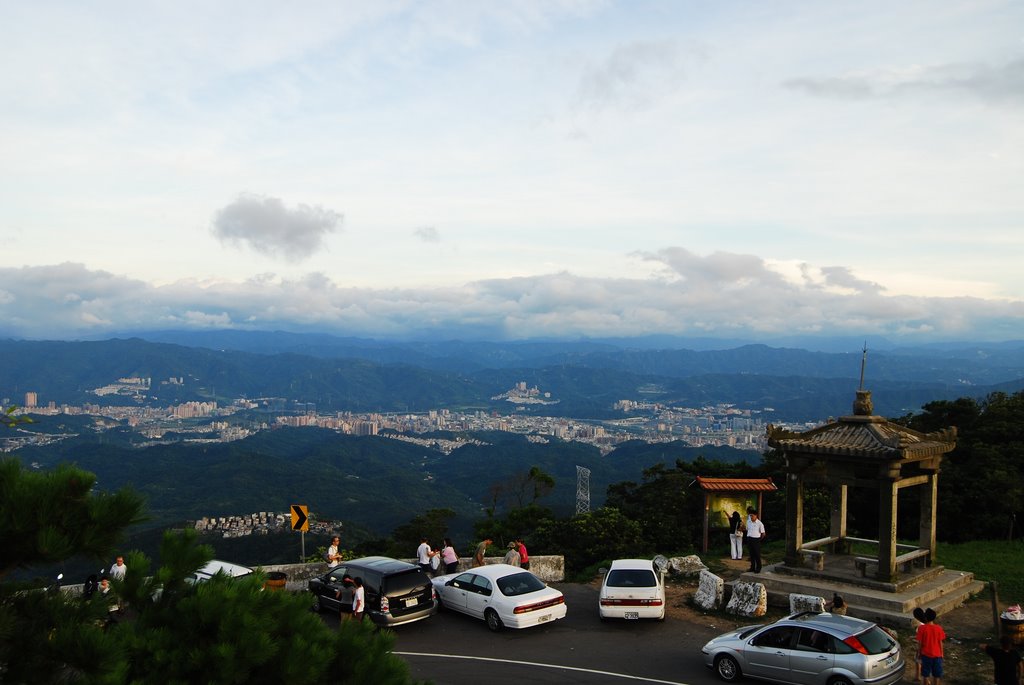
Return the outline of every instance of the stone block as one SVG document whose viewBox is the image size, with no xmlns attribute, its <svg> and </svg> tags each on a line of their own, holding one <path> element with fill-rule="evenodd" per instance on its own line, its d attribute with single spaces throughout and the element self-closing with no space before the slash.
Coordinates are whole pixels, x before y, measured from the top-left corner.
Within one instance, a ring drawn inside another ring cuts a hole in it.
<svg viewBox="0 0 1024 685">
<path fill-rule="evenodd" d="M 767 609 L 767 594 L 765 586 L 761 583 L 736 582 L 733 586 L 731 596 L 726 608 L 727 613 L 748 617 L 756 617 L 765 616 Z"/>
<path fill-rule="evenodd" d="M 668 560 L 670 572 L 674 574 L 680 574 L 686 577 L 698 576 L 703 571 L 707 570 L 707 568 L 696 554 L 683 557 L 674 557 Z"/>
<path fill-rule="evenodd" d="M 820 613 L 824 612 L 825 602 L 824 598 L 818 596 L 803 594 L 792 593 L 789 595 L 790 607 L 790 614 L 794 614 L 809 611 Z"/>
<path fill-rule="evenodd" d="M 694 604 L 700 608 L 706 610 L 712 610 L 717 609 L 721 606 L 724 595 L 724 580 L 716 575 L 707 570 L 700 571 L 699 585 L 697 590 L 693 597 Z"/>
</svg>

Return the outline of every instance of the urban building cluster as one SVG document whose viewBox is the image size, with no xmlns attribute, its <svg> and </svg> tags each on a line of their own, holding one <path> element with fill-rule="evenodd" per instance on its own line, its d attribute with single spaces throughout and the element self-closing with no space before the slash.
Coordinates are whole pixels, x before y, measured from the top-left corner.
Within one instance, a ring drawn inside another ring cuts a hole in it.
<svg viewBox="0 0 1024 685">
<path fill-rule="evenodd" d="M 280 513 L 262 511 L 248 514 L 214 517 L 204 517 L 188 524 L 201 533 L 217 533 L 226 538 L 241 537 L 256 534 L 265 534 L 290 529 L 290 517 Z"/>
<path fill-rule="evenodd" d="M 279 513 L 262 511 L 237 515 L 204 517 L 198 520 L 185 522 L 188 527 L 193 527 L 202 534 L 214 534 L 226 538 L 233 538 L 282 532 L 291 532 L 291 515 L 287 513 Z M 331 520 L 320 520 L 311 516 L 309 520 L 309 532 L 328 535 L 341 533 L 341 523 Z"/>
<path fill-rule="evenodd" d="M 622 417 L 600 421 L 480 410 L 463 412 L 441 409 L 419 412 L 377 413 L 318 413 L 313 403 L 289 402 L 282 398 L 239 398 L 223 406 L 214 401 L 202 402 L 191 401 L 165 407 L 141 406 L 104 406 L 89 403 L 79 406 L 49 404 L 40 407 L 38 393 L 29 391 L 25 393 L 22 413 L 82 415 L 94 416 L 94 431 L 125 425 L 137 431 L 152 443 L 185 441 L 204 442 L 227 442 L 247 437 L 256 432 L 284 426 L 324 428 L 355 436 L 381 436 L 408 441 L 447 453 L 471 441 L 461 438 L 418 437 L 423 433 L 448 432 L 499 431 L 520 433 L 542 441 L 551 438 L 589 443 L 608 453 L 623 441 L 641 439 L 650 442 L 682 440 L 694 446 L 723 446 L 760 451 L 767 449 L 765 431 L 772 408 L 755 412 L 724 404 L 695 408 L 666 406 L 660 403 L 621 399 L 612 406 Z M 28 444 L 41 444 L 68 436 L 56 433 L 15 432 L 0 436 L 0 451 L 10 451 Z M 549 393 L 521 382 L 497 398 L 514 400 L 517 405 L 556 402 Z M 130 377 L 92 391 L 103 396 L 113 387 L 119 395 L 151 387 L 150 379 Z M 810 428 L 813 424 L 784 424 L 795 431 Z M 171 378 L 162 383 L 183 383 L 181 378 Z M 10 406 L 10 399 L 2 399 L 3 406 Z"/>
</svg>

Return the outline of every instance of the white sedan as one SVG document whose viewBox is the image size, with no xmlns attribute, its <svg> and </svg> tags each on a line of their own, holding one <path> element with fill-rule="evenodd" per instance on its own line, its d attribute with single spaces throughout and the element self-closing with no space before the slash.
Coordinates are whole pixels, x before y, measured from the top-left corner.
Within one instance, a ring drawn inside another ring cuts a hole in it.
<svg viewBox="0 0 1024 685">
<path fill-rule="evenodd" d="M 461 573 L 442 576 L 432 579 L 441 608 L 457 611 L 485 620 L 489 630 L 498 631 L 504 627 L 515 628 L 524 628 L 566 617 L 567 609 L 562 593 L 546 584 L 530 572 L 518 567 L 504 564 L 494 564 L 480 567 Z"/>
<path fill-rule="evenodd" d="M 614 561 L 604 578 L 599 597 L 599 615 L 602 620 L 610 618 L 636 619 L 645 618 L 664 619 L 666 599 L 664 574 L 655 561 L 640 559 L 621 559 Z"/>
</svg>

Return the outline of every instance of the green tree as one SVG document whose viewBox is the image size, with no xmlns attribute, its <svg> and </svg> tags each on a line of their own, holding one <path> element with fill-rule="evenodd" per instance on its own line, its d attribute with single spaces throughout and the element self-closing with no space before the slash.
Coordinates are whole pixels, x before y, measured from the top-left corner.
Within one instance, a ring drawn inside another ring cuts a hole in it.
<svg viewBox="0 0 1024 685">
<path fill-rule="evenodd" d="M 310 612 L 307 597 L 262 590 L 262 575 L 234 580 L 222 576 L 205 583 L 191 584 L 190 576 L 212 556 L 212 548 L 198 544 L 194 529 L 175 534 L 166 533 L 160 551 L 161 565 L 151 573 L 150 560 L 138 551 L 126 554 L 127 575 L 112 588 L 128 607 L 120 622 L 108 626 L 108 599 L 96 594 L 90 601 L 58 592 L 28 591 L 18 583 L 0 582 L 0 680 L 12 683 L 267 683 L 409 683 L 408 665 L 392 653 L 392 636 L 388 631 L 377 633 L 369 623 L 344 625 L 333 631 Z M 110 494 L 95 491 L 93 474 L 68 466 L 41 473 L 25 471 L 15 460 L 0 461 L 0 531 L 4 554 L 4 570 L 63 560 L 75 552 L 106 558 L 128 524 L 140 520 L 141 500 L 128 490 Z"/>
<path fill-rule="evenodd" d="M 96 480 L 93 474 L 71 465 L 63 464 L 53 470 L 37 472 L 24 469 L 18 459 L 0 459 L 0 550 L 0 580 L 13 569 L 62 561 L 75 555 L 104 559 L 121 538 L 126 527 L 142 521 L 143 499 L 128 488 L 113 493 L 94 492 Z"/>
<path fill-rule="evenodd" d="M 422 538 L 426 537 L 432 543 L 432 547 L 439 547 L 441 542 L 448 532 L 448 522 L 457 514 L 450 508 L 435 508 L 414 517 L 409 523 L 401 525 L 393 531 L 388 551 L 389 555 L 398 558 L 410 558 L 414 556 Z"/>
<path fill-rule="evenodd" d="M 150 578 L 138 567 L 149 562 L 141 554 L 131 560 L 125 583 L 119 586 L 137 617 L 116 626 L 113 632 L 127 655 L 129 681 L 152 684 L 205 682 L 284 683 L 408 683 L 408 666 L 390 652 L 394 637 L 389 633 L 375 633 L 371 624 L 343 623 L 339 631 L 329 630 L 318 616 L 310 613 L 308 599 L 285 592 L 263 591 L 263 574 L 237 579 L 221 576 L 196 585 L 187 581 L 193 571 L 212 557 L 212 548 L 196 544 L 196 532 L 188 529 L 180 533 L 166 533 L 161 550 L 162 565 Z"/>
<path fill-rule="evenodd" d="M 1004 539 L 1011 535 L 1020 536 L 1024 517 L 1024 391 L 1012 395 L 996 391 L 981 402 L 966 398 L 950 401 L 933 402 L 925 405 L 923 413 L 909 418 L 908 425 L 923 433 L 954 426 L 958 429 L 957 447 L 944 457 L 939 481 L 938 532 L 942 541 L 959 542 L 977 539 Z"/>
<path fill-rule="evenodd" d="M 628 518 L 615 508 L 604 507 L 597 510 L 577 515 L 567 519 L 551 520 L 537 529 L 533 536 L 534 546 L 565 556 L 566 578 L 573 577 L 585 568 L 601 561 L 619 558 L 641 556 L 652 552 L 643 537 L 641 526 L 635 521 Z"/>
</svg>

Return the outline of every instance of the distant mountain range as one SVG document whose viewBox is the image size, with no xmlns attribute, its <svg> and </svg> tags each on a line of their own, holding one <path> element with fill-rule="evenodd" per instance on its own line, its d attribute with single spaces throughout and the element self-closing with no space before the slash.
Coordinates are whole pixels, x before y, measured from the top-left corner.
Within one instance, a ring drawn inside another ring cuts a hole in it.
<svg viewBox="0 0 1024 685">
<path fill-rule="evenodd" d="M 0 396 L 19 403 L 27 390 L 37 392 L 41 403 L 132 403 L 131 399 L 108 396 L 101 400 L 92 391 L 125 376 L 152 378 L 147 403 L 161 405 L 196 400 L 272 397 L 315 404 L 320 412 L 415 411 L 444 408 L 489 410 L 598 419 L 616 416 L 611 405 L 621 399 L 654 401 L 669 405 L 702 406 L 726 403 L 749 409 L 772 408 L 778 421 L 812 421 L 849 413 L 863 355 L 857 350 L 840 353 L 751 345 L 715 350 L 627 347 L 606 341 L 500 343 L 455 341 L 413 343 L 274 332 L 223 331 L 190 333 L 162 332 L 151 336 L 177 342 L 154 342 L 139 338 L 96 341 L 0 341 L 0 355 L 7 361 L 0 370 Z M 983 397 L 996 389 L 1010 392 L 1024 388 L 1024 342 L 869 351 L 864 386 L 873 391 L 876 413 L 894 416 L 916 411 L 927 402 L 964 396 Z M 493 398 L 521 381 L 551 394 L 558 404 L 517 406 Z M 184 379 L 182 384 L 161 382 L 171 377 Z"/>
</svg>

